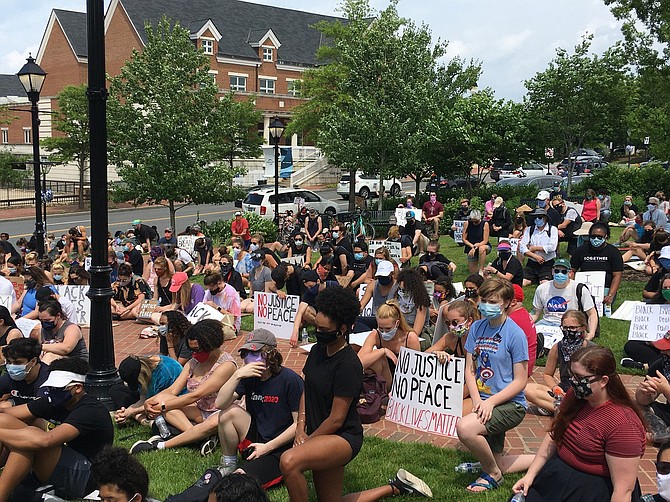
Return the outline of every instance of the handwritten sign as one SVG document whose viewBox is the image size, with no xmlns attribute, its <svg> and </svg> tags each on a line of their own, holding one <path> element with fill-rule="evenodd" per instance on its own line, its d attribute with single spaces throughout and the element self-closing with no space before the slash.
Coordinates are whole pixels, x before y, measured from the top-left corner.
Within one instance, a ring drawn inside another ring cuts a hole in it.
<svg viewBox="0 0 670 502">
<path fill-rule="evenodd" d="M 0 295 L 0 306 L 6 307 L 11 313 L 12 299 L 11 295 Z"/>
<path fill-rule="evenodd" d="M 16 325 L 22 333 L 25 338 L 29 338 L 31 333 L 34 328 L 40 324 L 40 321 L 36 320 L 23 318 L 20 318 L 15 320 Z"/>
<path fill-rule="evenodd" d="M 368 243 L 369 254 L 374 256 L 376 250 L 384 246 L 389 252 L 391 259 L 396 261 L 397 264 L 400 264 L 401 252 L 401 242 L 396 242 L 381 240 L 373 240 Z"/>
<path fill-rule="evenodd" d="M 625 321 L 632 321 L 634 312 L 636 306 L 640 305 L 644 306 L 646 302 L 639 301 L 635 301 L 625 300 L 621 305 L 613 314 L 610 318 L 613 319 Z"/>
<path fill-rule="evenodd" d="M 402 347 L 399 355 L 390 395 L 386 416 L 386 420 L 418 430 L 443 436 L 456 437 L 456 427 L 462 415 L 463 393 L 465 362 L 464 358 L 454 358 L 447 364 L 440 363 L 434 354 L 427 354 Z"/>
<path fill-rule="evenodd" d="M 366 305 L 362 310 L 360 315 L 366 317 L 370 317 L 374 316 L 372 304 L 372 297 Z M 359 297 L 359 302 L 363 297 L 367 288 L 367 283 L 363 283 L 359 285 L 358 293 Z"/>
<path fill-rule="evenodd" d="M 520 239 L 516 238 L 509 238 L 511 239 L 507 239 L 510 244 L 511 248 L 511 251 L 512 255 L 516 255 L 518 251 L 518 246 Z"/>
<path fill-rule="evenodd" d="M 661 304 L 655 305 L 644 304 L 634 306 L 633 315 L 629 331 L 628 339 L 650 342 L 656 341 L 663 337 L 670 328 L 670 305 Z"/>
<path fill-rule="evenodd" d="M 397 221 L 397 225 L 402 227 L 406 225 L 406 214 L 409 210 L 414 212 L 416 221 L 422 221 L 422 210 L 413 208 L 412 209 L 404 208 L 396 208 L 395 212 L 395 216 Z"/>
<path fill-rule="evenodd" d="M 298 256 L 286 257 L 281 259 L 282 262 L 285 263 L 292 265 L 296 267 L 303 267 L 305 262 L 305 255 L 296 255 Z"/>
<path fill-rule="evenodd" d="M 177 237 L 177 243 L 179 248 L 186 250 L 189 254 L 193 254 L 194 250 L 195 242 L 198 237 L 191 235 L 181 235 Z"/>
<path fill-rule="evenodd" d="M 140 306 L 136 322 L 141 323 L 152 323 L 151 317 L 153 313 L 155 313 L 159 305 L 157 300 L 143 300 Z"/>
<path fill-rule="evenodd" d="M 91 305 L 90 299 L 87 295 L 89 289 L 89 285 L 59 285 L 57 287 L 59 295 L 71 301 L 75 309 L 75 319 L 69 319 L 70 321 L 80 325 L 90 325 Z"/>
<path fill-rule="evenodd" d="M 536 331 L 543 334 L 544 338 L 544 349 L 548 351 L 552 347 L 557 343 L 562 340 L 563 336 L 560 326 L 540 325 L 536 325 Z"/>
<path fill-rule="evenodd" d="M 216 309 L 210 306 L 200 302 L 191 310 L 187 316 L 187 318 L 191 324 L 195 324 L 199 321 L 205 319 L 214 319 L 220 321 L 224 319 L 224 315 Z"/>
<path fill-rule="evenodd" d="M 12 283 L 15 291 L 16 298 L 19 299 L 23 293 L 24 289 L 25 289 L 23 277 L 13 277 L 11 276 L 6 278 Z"/>
<path fill-rule="evenodd" d="M 267 329 L 273 333 L 276 338 L 290 339 L 295 321 L 300 300 L 300 296 L 288 295 L 282 300 L 276 293 L 255 292 L 254 297 L 254 329 L 263 328 Z"/>
<path fill-rule="evenodd" d="M 602 271 L 595 271 L 593 272 L 577 272 L 575 275 L 575 281 L 578 283 L 584 283 L 589 288 L 591 295 L 595 298 L 596 310 L 599 316 L 603 317 L 603 302 L 605 294 L 605 282 L 606 272 Z"/>
<path fill-rule="evenodd" d="M 463 229 L 465 224 L 465 220 L 454 220 L 452 225 L 456 227 L 454 231 L 454 241 L 458 244 L 462 244 L 463 242 Z"/>
</svg>

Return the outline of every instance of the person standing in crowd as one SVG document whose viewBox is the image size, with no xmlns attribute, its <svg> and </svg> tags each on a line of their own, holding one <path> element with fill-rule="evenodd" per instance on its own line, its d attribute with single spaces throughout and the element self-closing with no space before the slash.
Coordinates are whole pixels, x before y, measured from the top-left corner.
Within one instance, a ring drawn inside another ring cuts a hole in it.
<svg viewBox="0 0 670 502">
<path fill-rule="evenodd" d="M 659 208 L 660 202 L 657 197 L 649 197 L 648 201 L 647 210 L 642 216 L 642 221 L 653 221 L 657 228 L 664 228 L 665 230 L 670 232 L 670 226 L 668 222 L 666 214 L 661 210 Z"/>
<path fill-rule="evenodd" d="M 470 205 L 469 199 L 465 198 L 460 200 L 460 208 L 456 212 L 453 217 L 452 221 L 463 221 L 463 222 L 467 221 L 471 210 Z M 454 233 L 457 229 L 456 225 L 452 224 L 449 235 L 453 238 L 454 237 Z M 459 243 L 458 246 L 463 246 L 463 243 Z"/>
<path fill-rule="evenodd" d="M 154 228 L 148 225 L 142 223 L 141 219 L 136 219 L 132 221 L 132 225 L 135 231 L 135 238 L 138 244 L 144 248 L 148 252 L 158 240 L 158 234 Z"/>
<path fill-rule="evenodd" d="M 558 228 L 549 224 L 549 218 L 546 210 L 539 208 L 530 213 L 530 217 L 533 218 L 533 223 L 527 227 L 519 243 L 519 249 L 520 253 L 528 258 L 524 272 L 523 287 L 527 286 L 531 284 L 542 284 L 548 281 L 552 278 L 552 270 L 558 244 Z"/>
<path fill-rule="evenodd" d="M 471 274 L 477 273 L 481 270 L 483 270 L 486 259 L 486 255 L 491 251 L 491 246 L 489 242 L 490 229 L 489 222 L 482 219 L 482 215 L 479 210 L 475 209 L 470 212 L 470 214 L 464 226 L 463 231 L 464 252 L 467 257 L 468 268 Z"/>
<path fill-rule="evenodd" d="M 231 223 L 231 233 L 233 238 L 238 238 L 242 240 L 244 244 L 245 249 L 249 249 L 248 248 L 251 242 L 251 236 L 248 219 L 246 219 L 241 211 L 236 211 L 234 215 L 234 219 Z"/>
<path fill-rule="evenodd" d="M 160 246 L 164 246 L 168 245 L 173 246 L 177 246 L 177 239 L 174 233 L 174 229 L 171 227 L 167 227 L 164 231 L 164 236 L 159 239 L 157 243 Z"/>
<path fill-rule="evenodd" d="M 593 222 L 597 221 L 600 215 L 600 210 L 601 206 L 600 201 L 596 195 L 595 190 L 588 188 L 585 193 L 585 197 L 582 203 L 583 207 L 581 217 L 586 222 Z"/>
<path fill-rule="evenodd" d="M 432 229 L 432 233 L 435 239 L 439 236 L 439 228 L 440 222 L 444 216 L 444 207 L 437 199 L 436 192 L 430 192 L 429 196 L 429 200 L 425 202 L 422 208 L 422 213 L 424 217 L 426 225 Z"/>
<path fill-rule="evenodd" d="M 523 268 L 521 262 L 512 254 L 510 242 L 502 239 L 497 246 L 498 256 L 492 263 L 484 268 L 485 275 L 499 275 L 504 278 L 515 284 L 522 286 L 523 280 Z"/>
<path fill-rule="evenodd" d="M 512 219 L 509 211 L 505 206 L 504 198 L 497 196 L 493 205 L 493 213 L 490 221 L 489 222 L 491 236 L 503 238 L 508 238 L 512 231 Z"/>
<path fill-rule="evenodd" d="M 587 502 L 639 500 L 640 492 L 637 476 L 640 458 L 644 452 L 646 444 L 642 414 L 630 397 L 616 370 L 616 362 L 610 349 L 596 346 L 580 348 L 572 356 L 570 364 L 570 376 L 571 388 L 562 401 L 560 409 L 527 472 L 513 487 L 514 493 L 524 493 L 526 502 L 537 502 L 547 500 L 565 502 L 577 500 Z"/>
<path fill-rule="evenodd" d="M 319 250 L 318 249 L 319 236 L 323 229 L 323 224 L 322 219 L 315 208 L 310 208 L 308 212 L 308 216 L 305 221 L 304 226 L 304 231 L 308 242 L 313 251 Z"/>
<path fill-rule="evenodd" d="M 577 248 L 577 238 L 573 233 L 580 228 L 582 224 L 582 218 L 574 207 L 568 206 L 561 196 L 556 196 L 552 202 L 553 206 L 558 212 L 560 216 L 560 221 L 558 225 L 559 242 L 567 242 L 567 253 L 572 256 Z"/>
</svg>

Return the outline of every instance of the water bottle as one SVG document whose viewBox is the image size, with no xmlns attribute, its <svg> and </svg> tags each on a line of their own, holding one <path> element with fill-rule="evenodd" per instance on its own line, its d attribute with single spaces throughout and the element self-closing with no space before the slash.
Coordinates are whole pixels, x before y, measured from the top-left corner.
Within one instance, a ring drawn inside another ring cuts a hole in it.
<svg viewBox="0 0 670 502">
<path fill-rule="evenodd" d="M 154 422 L 158 429 L 160 435 L 162 439 L 168 439 L 171 435 L 171 434 L 165 419 L 162 415 L 159 415 Z"/>
<path fill-rule="evenodd" d="M 462 473 L 476 473 L 482 470 L 480 462 L 465 462 L 458 465 L 454 468 L 455 472 Z"/>
<path fill-rule="evenodd" d="M 603 305 L 604 309 L 604 316 L 607 317 L 611 317 L 612 315 L 612 308 L 611 304 L 609 305 L 605 304 Z"/>
<path fill-rule="evenodd" d="M 510 502 L 525 502 L 526 498 L 524 494 L 522 492 L 515 494 L 510 500 Z"/>
<path fill-rule="evenodd" d="M 303 328 L 301 336 L 301 344 L 304 345 L 308 344 L 309 342 L 309 337 L 306 328 Z"/>
</svg>

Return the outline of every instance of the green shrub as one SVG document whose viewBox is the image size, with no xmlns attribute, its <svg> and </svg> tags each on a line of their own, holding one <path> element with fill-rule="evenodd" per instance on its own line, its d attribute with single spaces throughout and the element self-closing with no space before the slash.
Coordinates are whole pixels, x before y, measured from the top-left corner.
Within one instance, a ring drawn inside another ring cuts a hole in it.
<svg viewBox="0 0 670 502">
<path fill-rule="evenodd" d="M 607 188 L 610 194 L 618 194 L 613 196 L 612 207 L 618 210 L 622 203 L 623 195 L 630 195 L 634 197 L 637 206 L 641 209 L 646 206 L 646 198 L 653 195 L 658 191 L 670 192 L 670 170 L 663 169 L 659 164 L 652 164 L 645 167 L 633 167 L 610 165 L 605 169 L 597 170 L 593 175 L 582 182 L 573 193 L 583 193 L 588 187 L 597 191 L 602 188 Z"/>
<path fill-rule="evenodd" d="M 251 235 L 258 233 L 263 236 L 266 242 L 272 242 L 277 239 L 278 229 L 274 222 L 255 213 L 248 212 L 243 215 L 248 220 Z M 232 236 L 231 231 L 231 224 L 233 219 L 222 220 L 224 219 L 205 224 L 202 232 L 211 238 L 216 245 L 229 244 Z"/>
</svg>

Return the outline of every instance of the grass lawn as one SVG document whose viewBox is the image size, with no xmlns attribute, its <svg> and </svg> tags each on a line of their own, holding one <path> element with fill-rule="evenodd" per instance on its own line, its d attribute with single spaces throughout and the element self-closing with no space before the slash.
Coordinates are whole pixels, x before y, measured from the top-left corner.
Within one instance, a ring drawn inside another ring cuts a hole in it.
<svg viewBox="0 0 670 502">
<path fill-rule="evenodd" d="M 508 475 L 502 489 L 481 494 L 469 494 L 463 488 L 475 479 L 473 474 L 456 474 L 453 469 L 458 463 L 473 459 L 468 453 L 416 443 L 400 443 L 366 436 L 361 453 L 346 467 L 344 492 L 349 493 L 383 485 L 401 467 L 424 479 L 432 488 L 435 500 L 452 501 L 508 501 L 511 495 L 511 486 L 521 475 Z M 218 462 L 218 454 L 203 459 L 196 450 L 185 448 L 181 449 L 140 454 L 139 459 L 148 469 L 151 481 L 151 494 L 162 501 L 169 494 L 181 491 L 194 482 L 205 470 Z M 623 356 L 623 346 L 627 338 L 629 323 L 605 318 L 601 318 L 601 336 L 597 343 L 610 347 L 618 360 Z M 464 253 L 449 237 L 441 237 L 441 252 L 458 265 L 454 280 L 459 283 L 469 275 Z M 138 425 L 117 430 L 116 444 L 128 448 L 137 440 L 149 438 L 149 429 Z M 623 300 L 640 300 L 644 282 L 624 281 L 620 287 L 615 309 Z M 270 501 L 288 501 L 287 490 L 283 487 L 269 491 Z M 524 304 L 530 311 L 535 287 L 527 287 Z M 253 330 L 253 317 L 247 316 L 242 319 L 242 330 Z M 613 227 L 611 242 L 617 238 L 621 230 Z M 495 250 L 489 255 L 492 262 L 495 257 Z M 312 490 L 309 500 L 316 500 Z M 622 369 L 625 373 L 636 373 L 635 371 Z"/>
</svg>

